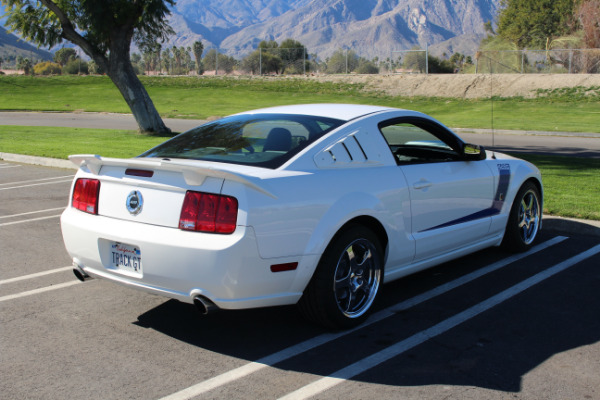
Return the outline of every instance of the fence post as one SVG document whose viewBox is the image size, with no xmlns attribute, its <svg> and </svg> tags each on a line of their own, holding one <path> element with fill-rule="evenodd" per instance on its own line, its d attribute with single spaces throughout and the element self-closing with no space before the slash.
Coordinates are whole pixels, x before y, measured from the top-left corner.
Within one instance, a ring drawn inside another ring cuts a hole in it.
<svg viewBox="0 0 600 400">
<path fill-rule="evenodd" d="M 218 74 L 218 57 L 219 51 L 218 53 L 218 49 L 217 47 L 215 54 L 215 76 L 219 75 Z"/>
<path fill-rule="evenodd" d="M 428 74 L 428 43 L 426 43 L 425 56 L 425 70 L 427 76 Z"/>
<path fill-rule="evenodd" d="M 306 49 L 307 48 L 303 47 L 303 74 L 306 75 Z"/>
<path fill-rule="evenodd" d="M 346 49 L 345 65 L 345 69 L 347 75 L 348 73 L 348 49 Z"/>
<path fill-rule="evenodd" d="M 521 74 L 525 73 L 524 72 L 524 58 L 526 49 L 523 49 L 521 52 Z"/>
<path fill-rule="evenodd" d="M 259 47 L 259 76 L 262 76 L 262 48 Z"/>
<path fill-rule="evenodd" d="M 573 54 L 573 50 L 570 50 L 569 55 L 569 74 L 573 73 L 572 72 L 572 66 Z"/>
</svg>

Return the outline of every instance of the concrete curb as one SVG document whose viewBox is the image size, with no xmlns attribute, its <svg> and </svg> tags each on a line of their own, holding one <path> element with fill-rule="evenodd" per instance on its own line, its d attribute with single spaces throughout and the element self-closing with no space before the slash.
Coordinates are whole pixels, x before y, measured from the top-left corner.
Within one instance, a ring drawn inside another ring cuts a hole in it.
<svg viewBox="0 0 600 400">
<path fill-rule="evenodd" d="M 581 234 L 600 238 L 600 221 L 565 218 L 551 215 L 545 215 L 543 219 L 543 229 L 545 230 L 566 232 L 570 234 Z M 79 168 L 67 160 L 41 157 L 6 153 L 0 152 L 0 160 L 26 164 L 37 165 L 49 167 L 77 170 Z"/>
<path fill-rule="evenodd" d="M 519 130 L 487 129 L 473 128 L 451 128 L 454 132 L 459 134 L 461 133 L 484 134 L 509 135 L 532 136 L 543 136 L 566 137 L 591 138 L 600 138 L 600 133 L 586 132 L 563 132 Z"/>
<path fill-rule="evenodd" d="M 68 169 L 73 169 L 77 170 L 78 167 L 68 160 L 50 158 L 17 154 L 5 153 L 0 152 L 0 160 L 3 160 L 12 162 L 43 166 L 50 167 Z"/>
<path fill-rule="evenodd" d="M 566 218 L 550 215 L 545 215 L 543 218 L 543 230 L 548 231 L 560 231 L 575 235 L 582 235 L 600 238 L 600 221 Z"/>
</svg>

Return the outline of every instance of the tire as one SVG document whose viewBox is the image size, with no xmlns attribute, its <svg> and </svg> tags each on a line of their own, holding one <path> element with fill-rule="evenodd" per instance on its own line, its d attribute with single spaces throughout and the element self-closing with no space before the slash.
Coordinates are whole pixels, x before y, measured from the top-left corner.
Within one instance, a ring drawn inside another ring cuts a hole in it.
<svg viewBox="0 0 600 400">
<path fill-rule="evenodd" d="M 367 318 L 380 291 L 383 277 L 383 253 L 377 236 L 370 230 L 361 225 L 351 225 L 339 234 L 335 236 L 323 255 L 310 282 L 298 304 L 300 311 L 307 319 L 329 328 L 338 329 L 348 329 L 359 325 Z"/>
<path fill-rule="evenodd" d="M 526 182 L 519 190 L 512 205 L 504 236 L 501 246 L 506 250 L 512 252 L 522 252 L 527 250 L 532 246 L 536 239 L 539 231 L 542 215 L 540 196 L 538 188 L 531 182 Z"/>
</svg>

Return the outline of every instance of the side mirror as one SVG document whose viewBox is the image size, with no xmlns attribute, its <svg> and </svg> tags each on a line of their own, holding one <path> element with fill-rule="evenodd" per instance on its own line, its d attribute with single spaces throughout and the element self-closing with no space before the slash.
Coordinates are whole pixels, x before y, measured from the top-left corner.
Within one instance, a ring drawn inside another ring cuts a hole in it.
<svg viewBox="0 0 600 400">
<path fill-rule="evenodd" d="M 487 158 L 485 150 L 482 146 L 474 144 L 466 143 L 463 148 L 463 159 L 467 161 L 474 161 L 483 160 Z"/>
</svg>

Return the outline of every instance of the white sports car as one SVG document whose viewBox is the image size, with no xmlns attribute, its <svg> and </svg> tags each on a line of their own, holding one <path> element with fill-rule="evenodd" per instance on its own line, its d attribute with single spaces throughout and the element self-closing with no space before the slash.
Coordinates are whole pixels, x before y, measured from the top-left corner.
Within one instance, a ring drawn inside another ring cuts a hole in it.
<svg viewBox="0 0 600 400">
<path fill-rule="evenodd" d="M 63 238 L 78 278 L 98 277 L 197 305 L 204 314 L 214 309 L 238 309 L 298 303 L 301 312 L 312 321 L 338 329 L 358 325 L 366 318 L 384 283 L 490 246 L 502 245 L 512 251 L 524 251 L 532 245 L 541 227 L 543 191 L 539 169 L 527 162 L 466 143 L 436 120 L 419 112 L 374 106 L 319 104 L 276 107 L 237 114 L 189 130 L 132 159 L 105 158 L 95 155 L 76 155 L 69 158 L 80 167 L 73 182 L 70 204 L 61 217 Z"/>
</svg>

